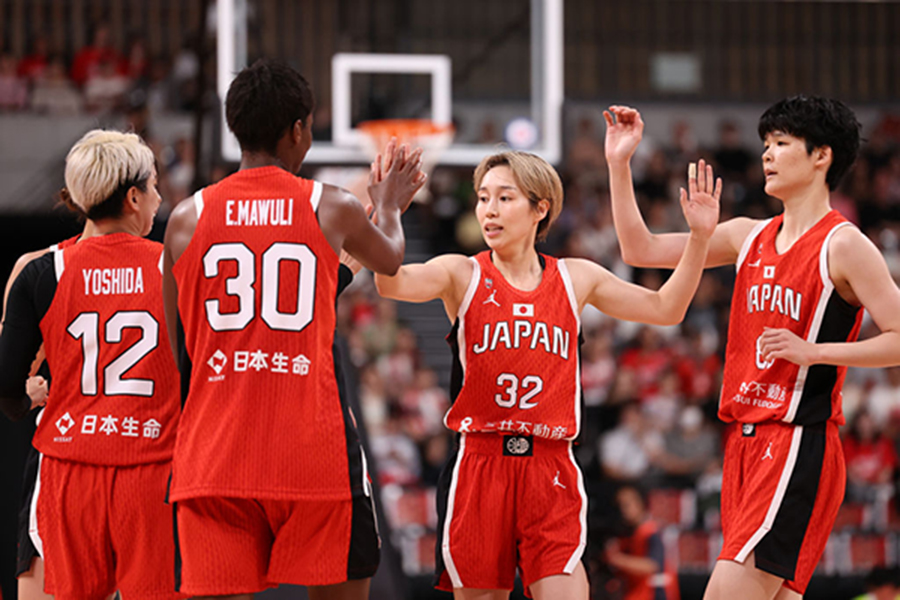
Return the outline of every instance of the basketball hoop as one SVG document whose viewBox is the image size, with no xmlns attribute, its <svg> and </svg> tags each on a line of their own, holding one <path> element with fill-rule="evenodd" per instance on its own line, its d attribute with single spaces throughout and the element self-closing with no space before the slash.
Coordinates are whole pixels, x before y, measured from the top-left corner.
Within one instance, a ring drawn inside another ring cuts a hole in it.
<svg viewBox="0 0 900 600">
<path fill-rule="evenodd" d="M 422 147 L 424 151 L 422 170 L 429 176 L 439 160 L 442 153 L 452 142 L 455 132 L 453 125 L 442 125 L 428 119 L 384 119 L 367 121 L 359 123 L 358 128 L 362 135 L 364 151 L 373 159 L 381 152 L 392 137 L 396 137 L 399 144 L 408 143 L 411 149 Z M 416 195 L 414 200 L 418 202 L 426 202 L 430 200 L 427 183 Z"/>
</svg>

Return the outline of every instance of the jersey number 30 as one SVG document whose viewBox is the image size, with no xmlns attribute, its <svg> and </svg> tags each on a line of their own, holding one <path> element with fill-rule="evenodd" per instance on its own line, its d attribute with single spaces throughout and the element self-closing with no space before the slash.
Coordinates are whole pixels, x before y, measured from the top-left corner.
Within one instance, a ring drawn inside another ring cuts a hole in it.
<svg viewBox="0 0 900 600">
<path fill-rule="evenodd" d="M 273 243 L 262 255 L 261 268 L 262 279 L 261 292 L 261 315 L 264 322 L 273 330 L 300 331 L 313 320 L 316 268 L 317 258 L 306 244 Z M 204 274 L 208 279 L 219 276 L 219 264 L 223 261 L 236 261 L 238 274 L 227 279 L 225 286 L 226 294 L 238 298 L 238 308 L 237 312 L 221 313 L 219 299 L 208 299 L 205 303 L 206 313 L 209 325 L 215 331 L 232 331 L 244 329 L 254 318 L 256 309 L 254 284 L 256 280 L 256 260 L 253 252 L 243 243 L 222 243 L 212 245 L 203 257 Z M 290 312 L 280 312 L 278 305 L 280 282 L 280 266 L 282 261 L 298 262 L 299 269 L 296 310 Z"/>
</svg>

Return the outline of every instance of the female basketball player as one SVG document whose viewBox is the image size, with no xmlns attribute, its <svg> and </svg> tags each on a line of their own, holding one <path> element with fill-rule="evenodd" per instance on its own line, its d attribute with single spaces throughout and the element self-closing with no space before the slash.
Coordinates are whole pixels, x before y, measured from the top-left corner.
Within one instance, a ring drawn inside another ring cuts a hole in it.
<svg viewBox="0 0 900 600">
<path fill-rule="evenodd" d="M 46 562 L 45 591 L 57 598 L 105 599 L 118 588 L 127 597 L 178 598 L 174 590 L 174 543 L 171 533 L 171 512 L 163 502 L 179 411 L 177 373 L 166 339 L 162 302 L 161 245 L 142 238 L 150 232 L 159 203 L 153 153 L 136 135 L 94 129 L 77 142 L 66 158 L 66 184 L 73 200 L 85 213 L 95 235 L 70 247 L 50 252 L 26 265 L 10 290 L 6 323 L 0 338 L 0 404 L 10 418 L 21 418 L 33 404 L 23 393 L 32 357 L 43 342 L 50 371 L 57 380 L 33 440 L 41 455 L 36 520 Z"/>
<path fill-rule="evenodd" d="M 762 115 L 758 130 L 765 148 L 762 155 L 766 193 L 783 201 L 784 213 L 765 221 L 739 217 L 718 224 L 712 236 L 706 266 L 736 265 L 737 275 L 731 313 L 719 417 L 728 423 L 722 502 L 724 545 L 706 592 L 707 599 L 784 599 L 801 597 L 822 554 L 845 491 L 845 468 L 837 427 L 844 423 L 840 396 L 847 365 L 875 367 L 900 364 L 900 294 L 877 247 L 830 206 L 829 195 L 853 163 L 859 148 L 859 124 L 853 112 L 839 101 L 799 95 L 776 103 Z M 625 261 L 636 266 L 672 267 L 689 247 L 686 234 L 651 234 L 645 226 L 634 198 L 629 162 L 642 136 L 643 122 L 635 109 L 614 106 L 606 113 L 607 131 L 606 146 L 615 223 Z M 869 340 L 856 342 L 864 307 L 883 333 Z M 708 185 L 712 171 L 701 162 L 698 182 Z"/>
<path fill-rule="evenodd" d="M 682 208 L 691 229 L 685 255 L 665 285 L 657 293 L 621 280 L 599 265 L 583 259 L 557 259 L 537 253 L 535 242 L 544 238 L 563 205 L 563 186 L 554 168 L 536 155 L 510 151 L 486 157 L 475 170 L 476 213 L 488 250 L 473 257 L 442 255 L 422 264 L 404 265 L 395 276 L 376 275 L 376 283 L 382 296 L 416 303 L 440 297 L 454 326 L 449 337 L 456 356 L 452 389 L 455 402 L 444 422 L 458 434 L 455 453 L 443 473 L 439 496 L 438 588 L 452 590 L 457 598 L 508 598 L 518 568 L 525 586 L 536 599 L 588 598 L 588 583 L 581 559 L 586 543 L 587 502 L 581 473 L 571 449 L 581 427 L 578 347 L 581 311 L 587 303 L 614 317 L 654 324 L 673 324 L 681 321 L 698 284 L 711 234 L 718 218 L 719 187 L 714 188 L 712 178 L 690 182 L 690 194 L 682 195 Z"/>
</svg>

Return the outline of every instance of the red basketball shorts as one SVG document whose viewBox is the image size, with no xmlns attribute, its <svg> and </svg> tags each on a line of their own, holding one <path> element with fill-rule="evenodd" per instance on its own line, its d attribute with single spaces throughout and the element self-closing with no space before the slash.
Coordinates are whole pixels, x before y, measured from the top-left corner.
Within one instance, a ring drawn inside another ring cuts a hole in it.
<svg viewBox="0 0 900 600">
<path fill-rule="evenodd" d="M 352 500 L 336 501 L 295 501 L 213 497 L 190 498 L 176 503 L 177 562 L 180 574 L 179 591 L 192 596 L 212 596 L 254 593 L 281 583 L 303 585 L 329 585 L 373 576 L 379 561 L 379 541 L 371 498 L 362 495 Z"/>
<path fill-rule="evenodd" d="M 40 492 L 36 509 L 38 532 L 42 541 L 45 561 L 45 591 L 56 598 L 77 600 L 104 599 L 118 589 L 125 598 L 136 599 L 182 598 L 175 591 L 174 561 L 175 557 L 171 507 L 164 502 L 170 468 L 169 462 L 123 467 L 103 466 L 65 461 L 43 456 L 40 467 Z"/>
<path fill-rule="evenodd" d="M 757 568 L 783 578 L 785 586 L 802 595 L 823 553 L 844 495 L 846 478 L 845 465 L 837 427 L 832 423 L 802 426 L 775 422 L 754 425 L 733 424 L 727 428 L 721 506 L 724 543 L 719 559 L 743 562 L 753 551 Z"/>
<path fill-rule="evenodd" d="M 460 434 L 455 454 L 443 471 L 438 491 L 439 526 L 436 553 L 436 588 L 450 591 L 454 588 L 513 589 L 517 566 L 527 593 L 531 584 L 547 576 L 572 573 L 582 556 L 586 545 L 588 502 L 581 471 L 574 457 L 571 442 L 528 437 L 476 434 Z"/>
</svg>

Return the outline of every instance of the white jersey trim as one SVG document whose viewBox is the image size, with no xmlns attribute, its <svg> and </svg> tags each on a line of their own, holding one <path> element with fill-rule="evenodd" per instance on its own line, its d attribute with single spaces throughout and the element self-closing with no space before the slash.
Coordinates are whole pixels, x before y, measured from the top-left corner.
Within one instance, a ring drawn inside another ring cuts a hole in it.
<svg viewBox="0 0 900 600">
<path fill-rule="evenodd" d="M 736 264 L 735 271 L 739 271 L 746 257 L 750 250 L 753 243 L 761 232 L 772 220 L 772 217 L 757 224 L 751 231 L 745 239 L 741 247 Z"/>
<path fill-rule="evenodd" d="M 837 230 L 851 223 L 843 222 L 830 229 L 820 249 L 819 262 L 819 272 L 823 287 L 818 299 L 806 340 L 811 343 L 815 343 L 821 329 L 825 311 L 834 291 L 834 285 L 829 273 L 828 258 L 828 250 L 831 239 Z M 809 368 L 808 366 L 801 366 L 796 377 L 789 406 L 782 420 L 786 422 L 793 422 L 797 412 L 804 390 Z"/>
<path fill-rule="evenodd" d="M 738 562 L 743 563 L 756 546 L 771 529 L 775 518 L 780 508 L 796 463 L 798 455 L 803 432 L 803 426 L 795 426 L 788 455 L 772 500 L 770 504 L 762 525 L 750 538 L 734 559 Z"/>
<path fill-rule="evenodd" d="M 199 220 L 202 214 L 204 206 L 204 203 L 202 195 L 202 189 L 201 189 L 194 193 L 193 200 L 196 212 L 197 219 Z"/>
<path fill-rule="evenodd" d="M 53 250 L 54 260 L 54 268 L 57 281 L 60 281 L 65 269 L 65 263 L 63 254 L 63 250 L 57 249 Z"/>
<path fill-rule="evenodd" d="M 314 212 L 317 212 L 318 206 L 320 202 L 323 189 L 323 183 L 314 180 L 313 185 L 313 189 L 309 200 L 311 205 Z"/>
<path fill-rule="evenodd" d="M 577 437 L 581 430 L 581 396 L 582 392 L 581 387 L 581 382 L 580 361 L 577 356 L 580 351 L 578 344 L 578 340 L 581 330 L 581 322 L 580 315 L 578 311 L 578 305 L 570 275 L 565 260 L 561 259 L 557 261 L 558 268 L 569 300 L 573 315 L 576 321 L 575 358 L 576 371 L 575 386 L 574 407 L 576 426 L 576 430 L 571 439 Z"/>
<path fill-rule="evenodd" d="M 39 453 L 38 458 L 38 464 L 34 490 L 29 508 L 29 525 L 28 534 L 37 553 L 40 557 L 44 557 L 43 544 L 40 534 L 37 517 L 37 506 L 40 492 L 41 480 L 41 470 L 43 458 L 43 454 Z"/>
<path fill-rule="evenodd" d="M 570 441 L 568 445 L 568 452 L 569 458 L 577 474 L 578 491 L 581 499 L 581 507 L 579 513 L 580 532 L 579 539 L 579 545 L 566 564 L 563 571 L 568 574 L 572 574 L 580 561 L 586 548 L 587 540 L 587 520 L 588 498 L 584 484 L 583 474 L 574 456 L 572 442 Z"/>
<path fill-rule="evenodd" d="M 458 483 L 460 466 L 464 456 L 465 449 L 466 433 L 461 433 L 459 441 L 459 451 L 456 458 L 456 462 L 453 469 L 448 497 L 447 511 L 444 526 L 441 551 L 444 561 L 444 565 L 449 575 L 454 588 L 460 588 L 465 587 L 459 575 L 452 557 L 450 547 L 450 533 L 455 503 L 455 499 Z"/>
</svg>

